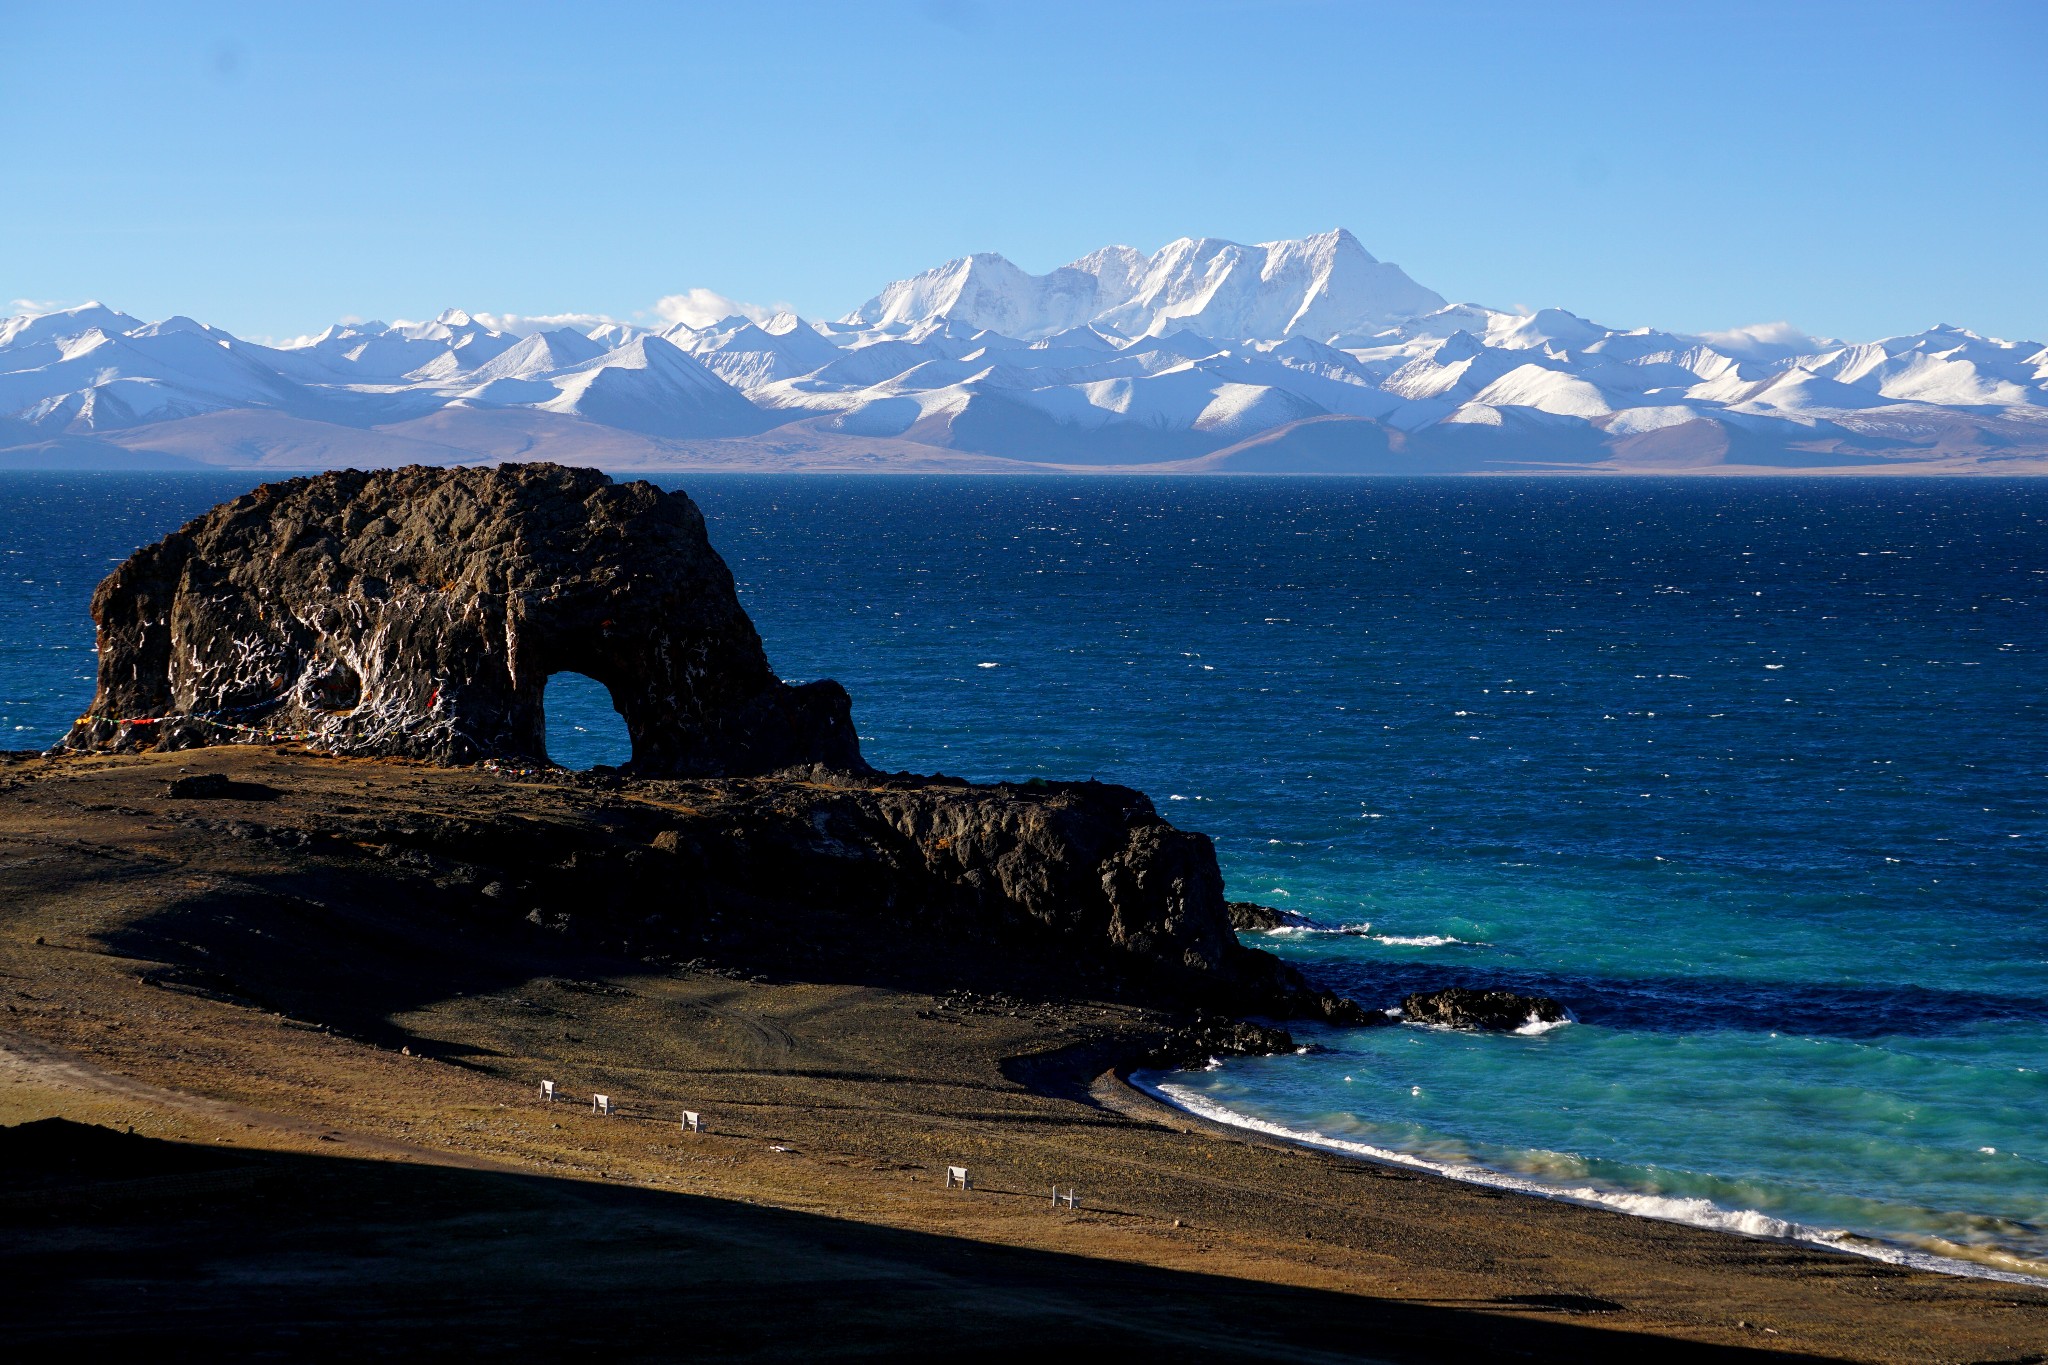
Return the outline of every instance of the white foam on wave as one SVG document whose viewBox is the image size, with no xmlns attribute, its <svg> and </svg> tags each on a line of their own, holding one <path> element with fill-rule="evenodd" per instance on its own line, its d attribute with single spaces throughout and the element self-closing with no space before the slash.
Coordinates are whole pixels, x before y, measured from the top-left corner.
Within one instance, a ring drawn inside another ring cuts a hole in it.
<svg viewBox="0 0 2048 1365">
<path fill-rule="evenodd" d="M 1442 934 L 1403 935 L 1373 933 L 1371 922 L 1338 926 L 1323 926 L 1306 923 L 1288 923 L 1263 932 L 1274 934 L 1299 935 L 1332 935 L 1362 938 L 1385 945 L 1406 947 L 1487 946 L 1482 943 Z"/>
<path fill-rule="evenodd" d="M 1568 1014 L 1565 1018 L 1554 1020 L 1543 1020 L 1532 1014 L 1527 1022 L 1513 1030 L 1516 1035 L 1531 1036 L 1539 1035 L 1577 1023 L 1576 1019 Z"/>
<path fill-rule="evenodd" d="M 1377 1162 L 1421 1170 L 1463 1182 L 1737 1234 L 1803 1242 L 1896 1265 L 1952 1275 L 2036 1286 L 2048 1281 L 2048 1277 L 1998 1269 L 1971 1261 L 1910 1249 L 1856 1235 L 1843 1230 L 1818 1228 L 1778 1218 L 1753 1209 L 1725 1209 L 1706 1199 L 1605 1191 L 1588 1186 L 1558 1187 L 1476 1165 L 1430 1159 L 1267 1121 L 1229 1108 L 1185 1087 L 1132 1075 L 1129 1080 L 1140 1090 L 1197 1117 L 1304 1145 Z M 1219 1058 L 1203 1070 L 1221 1069 Z"/>
<path fill-rule="evenodd" d="M 1434 947 L 1454 945 L 1473 946 L 1488 946 L 1481 943 L 1444 934 L 1377 934 L 1373 932 L 1373 923 L 1369 921 L 1332 926 L 1315 924 L 1299 917 L 1297 912 L 1283 911 L 1292 921 L 1262 932 L 1274 934 L 1331 935 L 1356 937 L 1391 946 L 1416 947 Z"/>
</svg>

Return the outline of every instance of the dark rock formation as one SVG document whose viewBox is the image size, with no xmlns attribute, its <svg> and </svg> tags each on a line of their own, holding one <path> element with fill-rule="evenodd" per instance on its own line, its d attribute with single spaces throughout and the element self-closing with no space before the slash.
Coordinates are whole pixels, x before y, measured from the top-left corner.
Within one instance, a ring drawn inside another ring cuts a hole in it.
<svg viewBox="0 0 2048 1365">
<path fill-rule="evenodd" d="M 1106 947 L 1125 972 L 1182 985 L 1198 982 L 1209 998 L 1243 1010 L 1344 1021 L 1364 1011 L 1314 988 L 1278 958 L 1240 945 L 1230 930 L 1213 843 L 1206 835 L 1179 829 L 1160 818 L 1148 797 L 1130 788 L 1092 782 L 982 788 L 928 785 L 911 778 L 912 786 L 846 788 L 837 799 L 816 795 L 805 805 L 808 850 L 839 859 L 830 894 L 844 894 L 850 862 L 873 858 L 891 883 L 882 895 L 893 912 L 919 906 L 980 930 L 1025 927 L 1075 945 L 1093 957 Z"/>
<path fill-rule="evenodd" d="M 604 803 L 600 825 L 548 826 L 513 797 L 502 819 L 380 815 L 276 832 L 240 818 L 221 822 L 224 837 L 267 840 L 291 851 L 373 849 L 484 915 L 525 921 L 626 951 L 664 953 L 851 916 L 937 930 L 987 951 L 1043 954 L 1062 973 L 1197 1007 L 1365 1024 L 1382 1017 L 1316 989 L 1284 962 L 1236 942 L 1211 841 L 1167 824 L 1140 792 L 1091 782 L 978 787 L 947 778 L 880 777 L 860 759 L 846 694 L 832 682 L 793 688 L 776 679 L 696 508 L 685 495 L 555 465 L 336 473 L 261 487 L 133 556 L 96 591 L 100 691 L 63 746 L 71 750 L 181 749 L 292 738 L 326 752 L 462 763 L 543 756 L 542 686 L 554 671 L 577 670 L 607 684 L 633 739 L 629 773 L 571 778 Z M 178 778 L 175 795 L 199 800 L 258 795 L 197 776 Z"/>
<path fill-rule="evenodd" d="M 841 967 L 846 951 L 819 937 L 824 918 L 858 936 L 865 925 L 972 945 L 989 958 L 1039 961 L 1037 971 L 1068 983 L 1121 984 L 1143 999 L 1348 1024 L 1380 1022 L 1381 1016 L 1317 989 L 1277 957 L 1237 944 L 1222 907 L 1221 880 L 1210 839 L 1166 824 L 1142 793 L 1094 782 L 979 787 L 903 774 L 890 777 L 811 771 L 769 779 L 698 782 L 574 780 L 602 799 L 602 824 L 540 820 L 530 807 L 490 820 L 361 814 L 325 821 L 321 837 L 336 850 L 364 849 L 400 868 L 430 877 L 489 918 L 525 921 L 605 949 L 667 957 L 731 950 L 756 962 L 765 938 L 777 959 L 806 959 L 813 948 Z"/>
<path fill-rule="evenodd" d="M 1275 1055 L 1296 1050 L 1295 1039 L 1283 1030 L 1251 1022 L 1204 1015 L 1162 1036 L 1141 1062 L 1146 1067 L 1185 1069 L 1199 1068 L 1214 1058 Z"/>
<path fill-rule="evenodd" d="M 410 757 L 444 763 L 544 756 L 543 687 L 555 671 L 580 671 L 607 686 L 632 738 L 632 771 L 650 774 L 751 774 L 811 763 L 862 768 L 846 692 L 831 681 L 792 687 L 776 679 L 693 502 L 644 482 L 618 484 L 596 471 L 535 463 L 489 469 L 409 468 L 371 473 L 345 471 L 261 486 L 134 555 L 98 588 L 92 604 L 100 645 L 98 694 L 63 746 L 75 750 L 176 749 L 292 738 L 329 753 Z"/>
<path fill-rule="evenodd" d="M 1302 923 L 1302 917 L 1290 912 L 1256 903 L 1243 901 L 1226 902 L 1226 910 L 1233 929 L 1243 932 L 1266 932 Z"/>
<path fill-rule="evenodd" d="M 1408 995 L 1401 1004 L 1405 1021 L 1460 1029 L 1510 1031 L 1535 1023 L 1567 1022 L 1572 1016 L 1560 1002 L 1545 996 L 1527 996 L 1500 990 L 1478 990 L 1461 987 Z"/>
</svg>

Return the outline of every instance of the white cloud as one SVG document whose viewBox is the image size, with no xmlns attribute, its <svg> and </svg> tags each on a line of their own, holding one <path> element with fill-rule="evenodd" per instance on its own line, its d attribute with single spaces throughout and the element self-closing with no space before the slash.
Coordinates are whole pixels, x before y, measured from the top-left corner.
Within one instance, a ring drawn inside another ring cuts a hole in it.
<svg viewBox="0 0 2048 1365">
<path fill-rule="evenodd" d="M 12 313 L 19 315 L 37 315 L 60 311 L 68 305 L 58 300 L 38 300 L 23 298 L 9 300 L 8 306 Z"/>
<path fill-rule="evenodd" d="M 679 322 L 695 328 L 701 328 L 736 314 L 757 322 L 763 322 L 783 311 L 789 311 L 786 304 L 764 306 L 737 301 L 707 288 L 698 287 L 679 293 L 665 296 L 656 302 L 652 312 L 669 323 Z"/>
<path fill-rule="evenodd" d="M 1779 358 L 1792 355 L 1809 354 L 1828 349 L 1837 344 L 1811 335 L 1785 321 L 1776 321 L 1748 325 L 1725 330 L 1698 333 L 1699 338 L 1722 353 L 1744 358 Z"/>
<path fill-rule="evenodd" d="M 496 331 L 522 336 L 542 331 L 569 328 L 586 333 L 595 328 L 618 320 L 602 313 L 566 313 L 546 315 L 523 315 L 512 313 L 478 312 L 471 314 L 474 320 Z"/>
</svg>

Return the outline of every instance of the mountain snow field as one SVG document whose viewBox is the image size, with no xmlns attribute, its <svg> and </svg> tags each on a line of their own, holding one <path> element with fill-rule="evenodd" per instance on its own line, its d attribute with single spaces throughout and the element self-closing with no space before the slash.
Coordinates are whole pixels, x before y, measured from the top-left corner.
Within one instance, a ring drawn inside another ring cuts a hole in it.
<svg viewBox="0 0 2048 1365">
<path fill-rule="evenodd" d="M 305 467 L 555 458 L 622 468 L 1145 469 L 1180 472 L 1372 472 L 1749 471 L 2048 472 L 2048 347 L 1939 325 L 1914 335 L 1854 344 L 1816 339 L 1779 324 L 1705 336 L 1608 327 L 1554 307 L 1527 314 L 1447 301 L 1342 231 L 1249 246 L 1215 239 L 1180 239 L 1151 254 L 1109 246 L 1041 276 L 985 252 L 895 282 L 838 321 L 733 316 L 706 326 L 560 328 L 513 335 L 454 308 L 429 322 L 344 324 L 288 345 L 259 345 L 183 316 L 148 323 L 100 304 L 0 320 L 0 467 Z"/>
</svg>

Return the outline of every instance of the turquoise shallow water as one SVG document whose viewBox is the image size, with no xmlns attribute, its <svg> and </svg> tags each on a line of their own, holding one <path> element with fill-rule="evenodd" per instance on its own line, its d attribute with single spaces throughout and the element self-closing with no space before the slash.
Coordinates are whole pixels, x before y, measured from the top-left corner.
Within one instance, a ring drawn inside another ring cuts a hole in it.
<svg viewBox="0 0 2048 1365">
<path fill-rule="evenodd" d="M 1406 1027 L 1318 1034 L 1319 1051 L 1161 1078 L 1189 1103 L 1225 1106 L 1248 1120 L 1713 1221 L 1716 1209 L 1987 1258 L 2048 1258 L 2048 829 L 2044 805 L 2048 487 L 2016 481 L 937 480 L 729 477 L 688 480 L 783 675 L 840 678 L 876 763 L 973 777 L 1094 776 L 1144 787 L 1175 822 L 1213 833 L 1232 894 L 1300 911 L 1322 932 L 1268 936 L 1264 944 L 1369 1004 L 1434 984 L 1506 985 L 1560 996 L 1581 1022 L 1539 1036 L 1475 1037 Z M 22 745 L 50 740 L 91 693 L 86 597 L 110 563 L 248 480 L 16 477 L 0 480 L 12 598 L 0 606 L 0 721 Z M 603 760 L 603 696 L 550 692 L 551 747 L 563 762 Z"/>
</svg>

